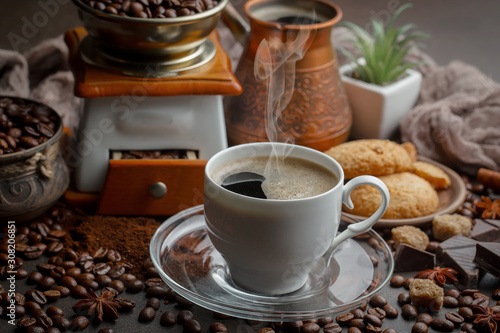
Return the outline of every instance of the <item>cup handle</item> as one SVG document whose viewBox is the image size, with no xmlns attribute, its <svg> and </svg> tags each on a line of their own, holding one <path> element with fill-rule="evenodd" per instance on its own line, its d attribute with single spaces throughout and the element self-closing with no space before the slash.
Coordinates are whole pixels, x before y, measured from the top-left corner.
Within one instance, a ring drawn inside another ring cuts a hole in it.
<svg viewBox="0 0 500 333">
<path fill-rule="evenodd" d="M 378 178 L 371 176 L 358 176 L 347 183 L 344 188 L 342 196 L 342 202 L 350 209 L 354 208 L 350 195 L 353 189 L 361 185 L 370 185 L 378 189 L 382 196 L 382 200 L 381 204 L 375 213 L 366 219 L 362 221 L 355 223 L 349 225 L 346 230 L 336 237 L 333 241 L 329 249 L 324 257 L 328 259 L 327 263 L 331 262 L 330 258 L 336 248 L 345 240 L 352 237 L 369 231 L 373 224 L 381 218 L 385 212 L 389 204 L 390 196 L 387 186 Z"/>
</svg>

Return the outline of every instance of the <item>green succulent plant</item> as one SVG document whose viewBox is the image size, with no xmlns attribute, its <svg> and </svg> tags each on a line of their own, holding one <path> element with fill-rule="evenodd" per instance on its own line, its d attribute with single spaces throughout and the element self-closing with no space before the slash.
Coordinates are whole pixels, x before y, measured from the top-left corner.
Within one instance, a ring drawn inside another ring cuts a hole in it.
<svg viewBox="0 0 500 333">
<path fill-rule="evenodd" d="M 344 26 L 348 28 L 355 36 L 353 42 L 360 55 L 364 58 L 364 62 L 357 58 L 351 53 L 342 47 L 340 50 L 343 54 L 356 64 L 356 66 L 353 72 L 353 76 L 366 82 L 381 85 L 385 85 L 395 81 L 404 74 L 406 70 L 419 65 L 416 63 L 405 62 L 405 57 L 413 45 L 429 36 L 419 31 L 414 31 L 415 26 L 412 24 L 407 24 L 401 27 L 397 28 L 393 26 L 396 19 L 403 11 L 412 6 L 412 4 L 408 3 L 395 10 L 386 26 L 381 20 L 371 18 L 371 27 L 373 31 L 373 37 L 366 30 L 355 24 L 350 22 L 345 22 Z"/>
</svg>

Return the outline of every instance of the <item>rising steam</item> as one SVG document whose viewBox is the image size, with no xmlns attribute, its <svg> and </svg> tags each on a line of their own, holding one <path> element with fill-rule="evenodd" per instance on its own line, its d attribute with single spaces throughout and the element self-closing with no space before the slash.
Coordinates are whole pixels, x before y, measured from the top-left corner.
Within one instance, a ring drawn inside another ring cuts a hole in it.
<svg viewBox="0 0 500 333">
<path fill-rule="evenodd" d="M 288 29 L 286 35 L 285 42 L 276 37 L 272 37 L 268 40 L 264 39 L 260 44 L 256 53 L 254 65 L 254 74 L 257 80 L 265 81 L 267 89 L 267 95 L 265 129 L 269 142 L 282 142 L 293 144 L 295 141 L 292 135 L 285 132 L 280 128 L 279 123 L 280 116 L 289 103 L 293 95 L 295 80 L 295 68 L 296 62 L 303 58 L 312 40 L 311 35 L 315 33 L 309 29 L 297 28 L 299 29 Z M 280 162 L 288 155 L 290 151 L 277 151 L 278 147 L 274 146 L 266 169 L 278 171 Z M 293 23 L 300 26 L 300 22 Z"/>
</svg>

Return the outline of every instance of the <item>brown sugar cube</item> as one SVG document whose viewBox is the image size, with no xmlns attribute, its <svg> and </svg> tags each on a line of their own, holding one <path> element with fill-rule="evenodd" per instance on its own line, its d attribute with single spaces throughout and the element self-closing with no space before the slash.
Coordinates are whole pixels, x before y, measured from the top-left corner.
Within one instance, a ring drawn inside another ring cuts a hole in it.
<svg viewBox="0 0 500 333">
<path fill-rule="evenodd" d="M 410 142 L 406 142 L 401 144 L 401 147 L 405 149 L 408 154 L 409 155 L 412 162 L 416 162 L 417 160 L 417 150 L 414 144 Z"/>
<path fill-rule="evenodd" d="M 414 306 L 418 308 L 424 308 L 428 309 L 432 311 L 437 311 L 441 309 L 443 305 L 444 297 L 444 293 L 443 288 L 438 286 L 433 280 L 427 279 L 414 279 L 410 284 L 410 290 L 409 292 L 411 300 Z"/>
<path fill-rule="evenodd" d="M 392 234 L 395 245 L 396 249 L 400 244 L 407 244 L 412 246 L 420 250 L 425 251 L 429 242 L 429 238 L 421 229 L 411 226 L 403 226 L 397 227 L 392 229 Z"/>
<path fill-rule="evenodd" d="M 436 190 L 440 190 L 445 189 L 449 187 L 451 183 L 451 181 L 447 174 L 441 169 L 436 166 L 426 162 L 418 161 L 413 163 L 413 170 L 412 172 L 428 181 Z"/>
<path fill-rule="evenodd" d="M 433 234 L 436 239 L 440 241 L 444 241 L 454 236 L 458 235 L 467 237 L 471 234 L 472 222 L 470 218 L 457 214 L 444 214 L 435 216 L 433 220 Z"/>
</svg>

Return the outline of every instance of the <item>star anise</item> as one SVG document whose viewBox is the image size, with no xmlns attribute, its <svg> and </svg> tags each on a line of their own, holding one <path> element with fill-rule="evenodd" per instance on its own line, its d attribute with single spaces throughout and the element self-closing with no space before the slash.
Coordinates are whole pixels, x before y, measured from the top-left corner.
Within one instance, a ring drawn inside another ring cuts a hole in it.
<svg viewBox="0 0 500 333">
<path fill-rule="evenodd" d="M 484 307 L 477 305 L 473 305 L 471 306 L 473 313 L 472 318 L 474 319 L 473 323 L 479 328 L 483 329 L 488 330 L 487 332 L 493 333 L 497 333 L 497 330 L 500 324 L 500 313 L 494 313 L 493 309 L 489 307 Z"/>
<path fill-rule="evenodd" d="M 434 281 L 438 286 L 443 287 L 447 283 L 452 283 L 457 281 L 456 275 L 458 274 L 456 271 L 450 268 L 442 268 L 438 266 L 433 269 L 427 269 L 416 274 L 414 278 L 425 279 L 430 279 Z"/>
<path fill-rule="evenodd" d="M 484 196 L 481 196 L 482 201 L 476 203 L 475 205 L 483 210 L 482 213 L 481 218 L 486 219 L 499 219 L 500 217 L 500 199 L 497 199 L 493 201 L 488 197 Z"/>
<path fill-rule="evenodd" d="M 115 295 L 112 291 L 106 290 L 99 296 L 92 290 L 90 290 L 89 293 L 84 294 L 85 298 L 76 303 L 72 308 L 77 313 L 83 312 L 83 314 L 89 317 L 93 316 L 95 313 L 96 319 L 101 323 L 104 317 L 109 320 L 116 320 L 119 316 L 117 310 L 121 307 L 119 303 L 115 300 Z"/>
</svg>

